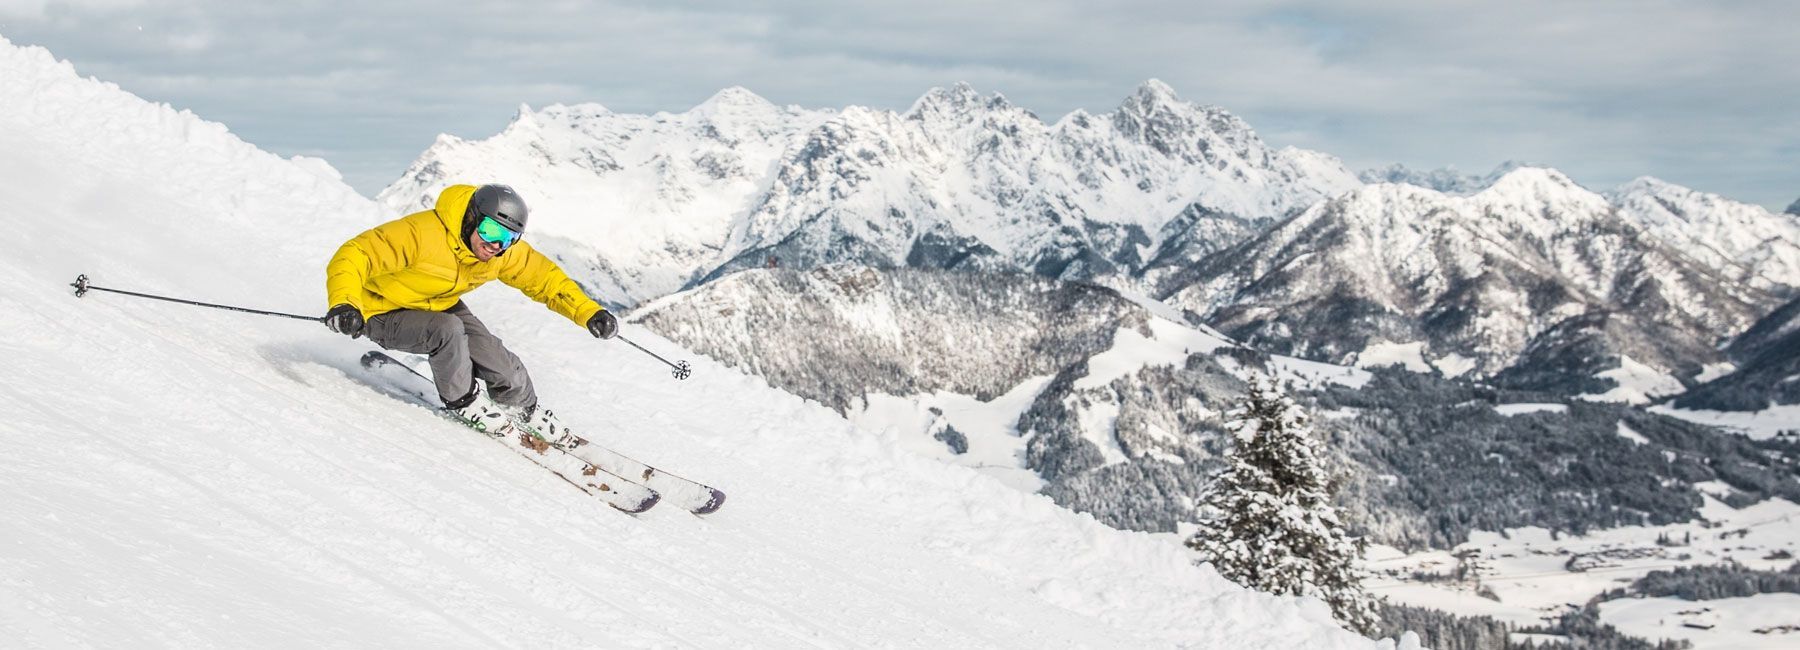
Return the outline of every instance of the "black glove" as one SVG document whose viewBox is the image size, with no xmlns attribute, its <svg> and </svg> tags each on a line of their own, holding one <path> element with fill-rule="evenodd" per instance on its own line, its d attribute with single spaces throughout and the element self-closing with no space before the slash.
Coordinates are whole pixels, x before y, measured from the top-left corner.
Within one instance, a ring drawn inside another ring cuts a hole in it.
<svg viewBox="0 0 1800 650">
<path fill-rule="evenodd" d="M 364 318 L 356 307 L 346 303 L 338 305 L 330 309 L 324 319 L 325 324 L 334 332 L 351 336 L 354 339 L 362 336 L 365 323 Z"/>
<path fill-rule="evenodd" d="M 590 318 L 587 324 L 588 331 L 594 336 L 601 339 L 611 339 L 618 333 L 618 320 L 608 311 L 603 309 Z"/>
</svg>

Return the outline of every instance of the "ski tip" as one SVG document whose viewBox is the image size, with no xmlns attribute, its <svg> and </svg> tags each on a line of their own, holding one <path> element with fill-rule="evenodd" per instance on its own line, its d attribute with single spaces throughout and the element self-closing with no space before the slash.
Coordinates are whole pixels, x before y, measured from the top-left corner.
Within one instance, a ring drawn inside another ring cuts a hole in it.
<svg viewBox="0 0 1800 650">
<path fill-rule="evenodd" d="M 703 505 L 690 511 L 696 515 L 703 515 L 710 514 L 717 511 L 725 503 L 726 497 L 725 493 L 716 489 L 709 488 L 710 494 L 709 500 Z"/>
<path fill-rule="evenodd" d="M 648 497 L 639 503 L 632 507 L 623 507 L 617 504 L 610 504 L 612 507 L 628 514 L 639 514 L 648 510 L 655 506 L 661 499 L 660 494 L 652 492 Z"/>
<path fill-rule="evenodd" d="M 379 351 L 368 351 L 361 357 L 360 362 L 364 368 L 372 368 L 385 363 L 389 358 Z"/>
</svg>

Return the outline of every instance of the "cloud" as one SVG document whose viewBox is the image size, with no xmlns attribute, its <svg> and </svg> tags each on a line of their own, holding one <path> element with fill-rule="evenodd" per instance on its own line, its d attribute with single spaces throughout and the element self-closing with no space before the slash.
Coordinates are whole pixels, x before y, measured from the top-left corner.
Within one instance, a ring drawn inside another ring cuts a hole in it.
<svg viewBox="0 0 1800 650">
<path fill-rule="evenodd" d="M 43 44 L 89 73 L 226 123 L 245 138 L 278 152 L 319 154 L 339 166 L 359 189 L 372 193 L 400 172 L 440 131 L 478 139 L 498 131 L 519 104 L 598 102 L 620 112 L 682 111 L 724 87 L 742 85 L 778 103 L 903 109 L 930 87 L 966 81 L 1053 120 L 1074 109 L 1109 111 L 1145 79 L 1162 78 L 1190 100 L 1220 105 L 1244 117 L 1272 142 L 1323 150 L 1359 166 L 1393 163 L 1484 169 L 1504 159 L 1531 159 L 1557 165 L 1589 185 L 1605 186 L 1646 174 L 1778 208 L 1800 193 L 1800 112 L 1800 41 L 1786 32 L 1800 17 L 1800 3 L 1770 1 L 1715 3 L 1644 1 L 1445 3 L 1407 0 L 1343 3 L 1317 1 L 1127 2 L 928 0 L 872 6 L 825 1 L 467 3 L 450 10 L 419 1 L 371 0 L 350 7 L 188 0 L 171 3 L 8 3 L 36 10 L 1 27 L 14 42 Z"/>
</svg>

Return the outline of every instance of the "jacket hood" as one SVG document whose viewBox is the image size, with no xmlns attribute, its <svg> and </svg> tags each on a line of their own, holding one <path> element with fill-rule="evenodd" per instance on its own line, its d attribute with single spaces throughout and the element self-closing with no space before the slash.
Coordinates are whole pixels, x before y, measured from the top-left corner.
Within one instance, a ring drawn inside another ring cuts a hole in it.
<svg viewBox="0 0 1800 650">
<path fill-rule="evenodd" d="M 452 185 L 441 192 L 434 207 L 434 211 L 438 218 L 454 241 L 453 248 L 459 258 L 466 263 L 476 263 L 477 259 L 462 236 L 463 228 L 469 202 L 477 188 L 471 185 Z"/>
</svg>

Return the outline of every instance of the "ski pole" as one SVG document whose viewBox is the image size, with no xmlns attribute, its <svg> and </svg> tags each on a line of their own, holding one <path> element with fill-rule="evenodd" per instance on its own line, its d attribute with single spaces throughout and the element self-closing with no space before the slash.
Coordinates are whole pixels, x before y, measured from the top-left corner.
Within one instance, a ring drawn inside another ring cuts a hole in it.
<svg viewBox="0 0 1800 650">
<path fill-rule="evenodd" d="M 84 296 L 89 290 L 96 290 L 158 300 L 262 315 L 277 316 L 317 322 L 323 322 L 324 316 L 308 316 L 269 311 L 226 305 L 208 303 L 135 292 L 90 285 L 88 278 L 85 274 L 81 274 L 71 286 L 75 288 L 74 295 L 79 298 Z"/>
<path fill-rule="evenodd" d="M 684 380 L 691 375 L 691 368 L 687 361 L 684 360 L 678 363 L 673 363 L 650 351 L 621 335 L 615 335 L 616 338 L 629 344 L 643 352 L 670 366 L 673 370 L 672 375 L 678 380 Z"/>
</svg>

